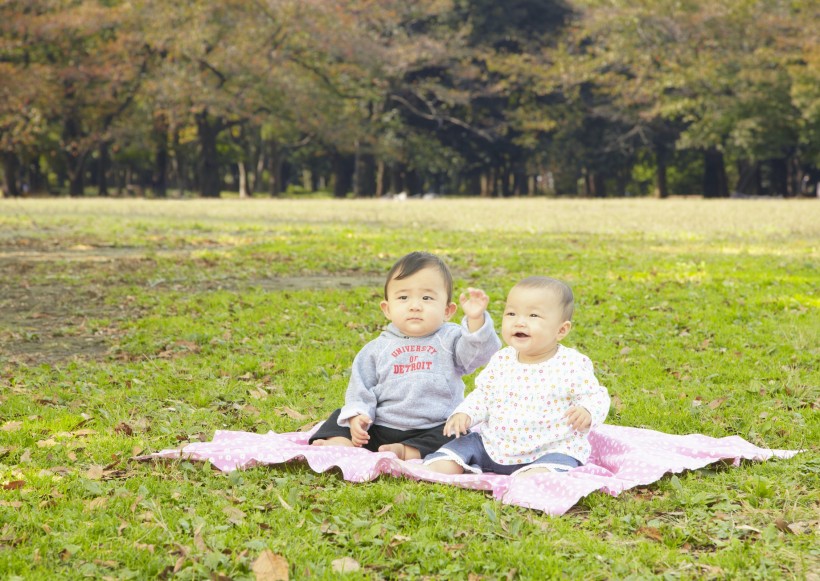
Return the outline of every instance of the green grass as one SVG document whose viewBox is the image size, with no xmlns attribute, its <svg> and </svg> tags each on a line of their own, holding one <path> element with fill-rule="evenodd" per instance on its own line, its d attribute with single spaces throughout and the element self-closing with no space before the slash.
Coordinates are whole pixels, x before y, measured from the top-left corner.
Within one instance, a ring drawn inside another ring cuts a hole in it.
<svg viewBox="0 0 820 581">
<path fill-rule="evenodd" d="M 654 578 L 818 579 L 820 396 L 820 206 L 816 201 L 576 200 L 294 201 L 0 200 L 0 577 L 30 579 L 133 578 L 254 579 L 253 564 L 267 549 L 287 560 L 291 579 L 338 579 L 333 561 L 351 557 L 362 567 L 347 579 Z M 506 290 L 521 277 L 541 272 L 570 281 L 578 298 L 575 325 L 566 343 L 587 353 L 614 399 L 608 422 L 682 434 L 739 435 L 760 446 L 805 450 L 793 458 L 686 472 L 614 497 L 594 492 L 561 518 L 498 503 L 480 492 L 387 477 L 367 484 L 346 484 L 337 473 L 315 474 L 301 465 L 262 467 L 226 475 L 198 463 L 136 463 L 131 457 L 210 438 L 216 429 L 295 431 L 323 418 L 342 401 L 352 358 L 385 322 L 378 308 L 383 275 L 397 257 L 415 248 L 441 253 L 454 268 L 457 290 L 479 285 L 491 295 L 490 310 L 498 322 Z"/>
</svg>

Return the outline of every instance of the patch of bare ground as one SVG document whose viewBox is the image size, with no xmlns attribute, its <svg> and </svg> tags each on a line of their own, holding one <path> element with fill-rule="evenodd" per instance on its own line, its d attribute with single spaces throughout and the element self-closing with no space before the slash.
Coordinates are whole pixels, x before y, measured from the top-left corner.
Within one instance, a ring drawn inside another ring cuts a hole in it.
<svg viewBox="0 0 820 581">
<path fill-rule="evenodd" d="M 142 311 L 128 298 L 115 305 L 108 298 L 112 285 L 104 282 L 89 282 L 79 285 L 63 283 L 59 277 L 49 278 L 42 275 L 42 268 L 68 262 L 75 268 L 87 269 L 95 281 L 116 280 L 125 272 L 138 270 L 150 264 L 155 256 L 164 255 L 187 259 L 195 249 L 176 249 L 164 251 L 149 251 L 143 248 L 99 247 L 80 245 L 69 248 L 50 247 L 43 245 L 20 247 L 0 246 L 0 361 L 29 365 L 48 364 L 74 360 L 102 360 L 109 356 L 122 332 L 123 323 L 142 317 Z M 255 287 L 270 291 L 378 286 L 382 280 L 375 276 L 336 275 L 273 278 L 200 280 L 190 283 L 190 290 L 238 290 Z M 161 280 L 145 281 L 145 286 L 160 291 L 167 285 Z M 174 290 L 186 290 L 188 284 L 168 283 Z M 35 266 L 40 274 L 31 276 Z"/>
</svg>

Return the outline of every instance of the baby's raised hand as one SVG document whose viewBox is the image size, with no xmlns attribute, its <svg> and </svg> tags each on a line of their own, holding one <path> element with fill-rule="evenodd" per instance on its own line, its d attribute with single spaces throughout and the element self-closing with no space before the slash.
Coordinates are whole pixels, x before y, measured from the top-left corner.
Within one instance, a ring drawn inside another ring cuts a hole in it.
<svg viewBox="0 0 820 581">
<path fill-rule="evenodd" d="M 591 414 L 585 408 L 578 406 L 574 406 L 567 411 L 564 415 L 565 418 L 568 418 L 568 422 L 573 429 L 577 431 L 585 431 L 589 429 L 592 421 Z"/>
<path fill-rule="evenodd" d="M 460 301 L 463 312 L 468 319 L 476 319 L 481 318 L 483 323 L 483 317 L 484 313 L 487 309 L 489 302 L 489 297 L 483 290 L 471 287 L 467 289 L 467 292 L 460 295 Z"/>
<path fill-rule="evenodd" d="M 367 429 L 372 421 L 368 416 L 362 414 L 354 417 L 349 420 L 352 441 L 355 446 L 360 447 L 368 443 L 370 438 Z"/>
<path fill-rule="evenodd" d="M 466 434 L 470 425 L 470 416 L 463 413 L 456 413 L 449 418 L 445 424 L 443 432 L 445 436 L 454 436 L 457 438 L 462 434 Z"/>
</svg>

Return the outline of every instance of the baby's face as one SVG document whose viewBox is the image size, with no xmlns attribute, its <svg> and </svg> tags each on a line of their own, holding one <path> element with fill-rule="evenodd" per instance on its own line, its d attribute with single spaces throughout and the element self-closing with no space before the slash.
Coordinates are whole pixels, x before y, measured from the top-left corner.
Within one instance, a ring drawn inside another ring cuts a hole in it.
<svg viewBox="0 0 820 581">
<path fill-rule="evenodd" d="M 410 276 L 402 279 L 391 279 L 387 285 L 387 298 L 381 304 L 381 308 L 386 317 L 405 335 L 411 337 L 422 337 L 435 332 L 453 315 L 457 307 L 454 302 L 448 302 L 447 286 L 439 270 L 431 267 L 422 269 Z"/>
<path fill-rule="evenodd" d="M 502 320 L 502 337 L 507 344 L 517 350 L 520 363 L 537 363 L 551 358 L 556 352 L 558 343 L 569 331 L 572 324 L 564 319 L 560 299 L 556 293 L 550 289 L 526 287 L 513 287 L 508 296 Z"/>
</svg>

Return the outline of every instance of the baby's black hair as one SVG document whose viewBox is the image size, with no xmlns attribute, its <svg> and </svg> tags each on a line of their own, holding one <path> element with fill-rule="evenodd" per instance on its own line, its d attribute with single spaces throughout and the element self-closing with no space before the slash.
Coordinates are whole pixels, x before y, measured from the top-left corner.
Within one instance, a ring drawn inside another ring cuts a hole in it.
<svg viewBox="0 0 820 581">
<path fill-rule="evenodd" d="M 387 298 L 387 287 L 389 282 L 393 280 L 400 280 L 409 277 L 423 269 L 428 268 L 437 268 L 441 274 L 447 290 L 447 304 L 453 301 L 453 278 L 449 268 L 442 259 L 431 253 L 415 251 L 408 254 L 398 260 L 388 272 L 384 287 L 384 293 L 385 301 Z"/>
</svg>

